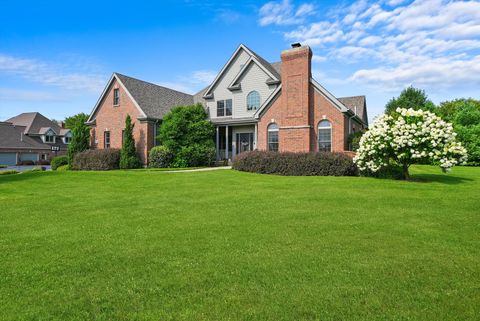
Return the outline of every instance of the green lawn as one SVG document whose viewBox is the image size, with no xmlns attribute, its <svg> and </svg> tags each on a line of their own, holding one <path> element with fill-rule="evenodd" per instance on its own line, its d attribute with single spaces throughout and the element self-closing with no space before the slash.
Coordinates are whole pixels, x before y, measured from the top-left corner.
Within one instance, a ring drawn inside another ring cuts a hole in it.
<svg viewBox="0 0 480 321">
<path fill-rule="evenodd" d="M 411 169 L 416 182 L 408 182 L 352 177 L 286 177 L 259 175 L 226 170 L 208 172 L 168 173 L 157 171 L 67 172 L 37 172 L 0 177 L 0 320 L 363 320 L 478 320 L 480 313 L 480 168 L 456 168 L 446 176 L 436 168 L 423 166 Z"/>
</svg>

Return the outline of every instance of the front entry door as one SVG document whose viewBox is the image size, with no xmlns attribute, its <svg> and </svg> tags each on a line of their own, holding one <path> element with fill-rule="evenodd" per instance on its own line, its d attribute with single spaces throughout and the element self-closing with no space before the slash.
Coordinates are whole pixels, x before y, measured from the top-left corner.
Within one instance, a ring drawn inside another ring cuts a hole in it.
<svg viewBox="0 0 480 321">
<path fill-rule="evenodd" d="M 239 154 L 246 151 L 250 151 L 253 150 L 253 140 L 254 136 L 253 133 L 237 133 L 236 136 L 236 154 Z"/>
</svg>

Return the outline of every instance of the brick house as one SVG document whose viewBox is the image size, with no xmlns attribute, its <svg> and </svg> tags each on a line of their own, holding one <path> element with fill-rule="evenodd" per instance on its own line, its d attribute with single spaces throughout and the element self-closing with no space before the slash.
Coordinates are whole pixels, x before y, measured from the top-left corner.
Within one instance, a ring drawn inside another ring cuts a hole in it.
<svg viewBox="0 0 480 321">
<path fill-rule="evenodd" d="M 184 105 L 200 103 L 206 108 L 210 119 L 216 128 L 216 146 L 218 159 L 231 159 L 241 152 L 257 149 L 264 150 L 302 152 L 331 151 L 343 152 L 349 149 L 347 139 L 349 134 L 367 128 L 368 122 L 365 96 L 337 98 L 311 77 L 311 61 L 312 53 L 309 47 L 296 44 L 281 53 L 281 62 L 269 63 L 242 43 L 236 50 L 210 85 L 194 95 L 190 95 L 115 73 L 110 80 L 90 116 L 88 122 L 92 127 L 92 145 L 97 148 L 121 147 L 122 133 L 125 118 L 127 113 L 131 115 L 135 123 L 134 137 L 142 160 L 146 162 L 149 149 L 156 144 L 155 136 L 163 115 L 176 105 Z"/>
<path fill-rule="evenodd" d="M 28 113 L 23 113 L 9 119 L 4 122 L 0 122 L 0 164 L 13 166 L 23 161 L 30 161 L 37 162 L 42 160 L 47 161 L 57 155 L 66 154 L 72 135 L 70 129 L 65 129 L 60 125 L 37 112 L 30 112 Z M 56 148 L 56 152 L 51 150 Z"/>
</svg>

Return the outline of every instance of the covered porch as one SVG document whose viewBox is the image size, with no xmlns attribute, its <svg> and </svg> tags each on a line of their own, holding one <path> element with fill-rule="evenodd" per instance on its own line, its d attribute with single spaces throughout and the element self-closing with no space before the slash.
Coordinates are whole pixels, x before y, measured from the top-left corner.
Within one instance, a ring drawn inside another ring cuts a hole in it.
<svg viewBox="0 0 480 321">
<path fill-rule="evenodd" d="M 257 141 L 257 122 L 251 122 L 249 123 L 214 123 L 216 130 L 216 136 L 215 140 L 216 144 L 216 155 L 217 161 L 226 160 L 230 161 L 237 155 L 243 152 L 256 149 Z"/>
</svg>

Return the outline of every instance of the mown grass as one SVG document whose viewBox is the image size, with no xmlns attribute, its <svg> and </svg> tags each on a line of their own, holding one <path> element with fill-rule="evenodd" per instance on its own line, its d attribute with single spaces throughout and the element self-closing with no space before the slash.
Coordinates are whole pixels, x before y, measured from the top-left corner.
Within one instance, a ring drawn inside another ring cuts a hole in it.
<svg viewBox="0 0 480 321">
<path fill-rule="evenodd" d="M 478 320 L 480 309 L 480 168 L 456 168 L 446 176 L 434 167 L 420 166 L 411 170 L 416 182 L 409 182 L 353 177 L 287 177 L 260 175 L 223 170 L 209 172 L 167 173 L 159 171 L 56 172 L 29 173 L 0 177 L 0 320 Z"/>
</svg>

